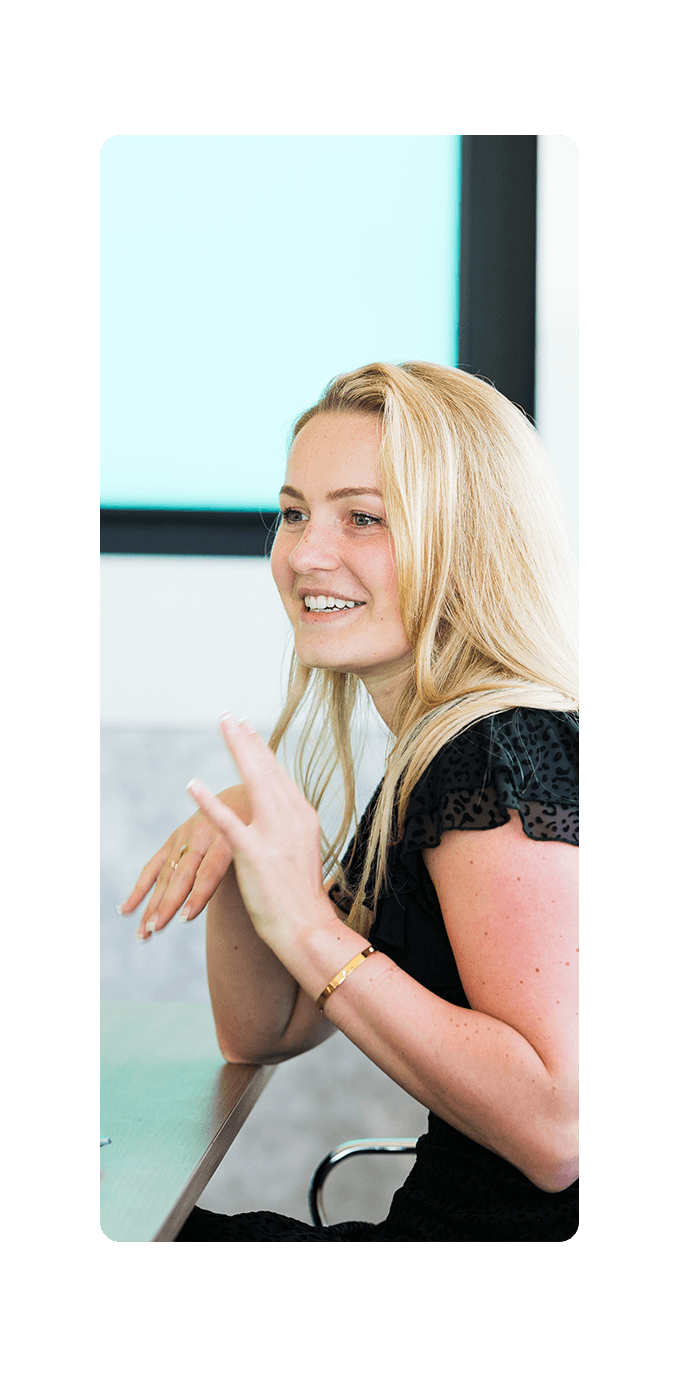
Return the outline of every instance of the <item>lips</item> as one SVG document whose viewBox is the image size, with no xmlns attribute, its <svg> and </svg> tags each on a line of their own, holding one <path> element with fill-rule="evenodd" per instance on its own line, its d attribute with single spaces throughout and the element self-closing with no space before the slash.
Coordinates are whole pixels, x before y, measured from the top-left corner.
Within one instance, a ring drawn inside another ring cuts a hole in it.
<svg viewBox="0 0 678 1376">
<path fill-rule="evenodd" d="M 351 601 L 343 602 L 339 601 L 336 605 L 332 603 L 326 606 L 308 606 L 305 602 L 300 610 L 302 619 L 311 618 L 315 619 L 341 616 L 364 607 L 365 603 L 355 603 Z M 309 600 L 315 603 L 315 598 Z"/>
<path fill-rule="evenodd" d="M 364 602 L 353 599 L 343 599 L 331 594 L 307 594 L 302 603 L 300 614 L 300 623 L 318 627 L 325 621 L 333 620 L 342 621 L 350 618 L 365 606 Z"/>
</svg>

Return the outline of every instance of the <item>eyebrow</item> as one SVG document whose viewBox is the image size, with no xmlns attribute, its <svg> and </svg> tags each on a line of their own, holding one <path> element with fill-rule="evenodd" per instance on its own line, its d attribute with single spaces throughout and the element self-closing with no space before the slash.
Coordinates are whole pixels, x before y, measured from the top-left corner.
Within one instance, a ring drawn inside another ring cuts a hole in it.
<svg viewBox="0 0 678 1376">
<path fill-rule="evenodd" d="M 374 495 L 382 499 L 382 494 L 379 489 L 372 487 L 348 487 L 329 491 L 326 494 L 326 500 L 331 501 L 343 500 L 355 496 Z M 284 485 L 280 490 L 280 495 L 287 495 L 300 500 L 305 500 L 301 492 L 288 485 Z"/>
</svg>

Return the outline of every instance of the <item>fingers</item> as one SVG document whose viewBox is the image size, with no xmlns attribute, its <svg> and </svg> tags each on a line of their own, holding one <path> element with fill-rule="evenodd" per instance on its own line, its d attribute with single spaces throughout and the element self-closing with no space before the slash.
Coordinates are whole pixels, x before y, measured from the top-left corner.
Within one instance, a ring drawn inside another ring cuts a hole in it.
<svg viewBox="0 0 678 1376">
<path fill-rule="evenodd" d="M 184 854 L 169 860 L 161 873 L 140 925 L 140 930 L 147 932 L 162 929 L 178 911 L 190 893 L 200 864 L 203 858 L 202 853 L 186 848 Z"/>
<path fill-rule="evenodd" d="M 159 932 L 179 913 L 179 921 L 191 921 L 201 913 L 224 877 L 232 861 L 232 849 L 225 837 L 215 833 L 214 827 L 203 817 L 196 813 L 197 822 L 192 838 L 201 847 L 184 845 L 178 853 L 178 860 L 172 860 L 163 866 L 154 890 L 137 930 L 137 941 L 146 941 L 154 931 Z"/>
<path fill-rule="evenodd" d="M 232 755 L 250 797 L 250 802 L 264 812 L 277 813 L 282 799 L 291 790 L 297 791 L 274 754 L 246 719 L 238 724 L 230 713 L 225 713 L 220 720 L 222 735 Z"/>
<path fill-rule="evenodd" d="M 147 863 L 142 870 L 131 893 L 117 909 L 122 915 L 131 915 L 153 886 L 162 870 L 174 844 L 174 834 L 157 853 Z"/>
<path fill-rule="evenodd" d="M 232 859 L 232 850 L 225 838 L 219 837 L 214 840 L 197 871 L 191 891 L 179 915 L 179 921 L 191 921 L 203 911 L 229 869 Z"/>
<path fill-rule="evenodd" d="M 154 930 L 159 931 L 178 913 L 181 921 L 192 920 L 202 911 L 228 870 L 232 857 L 231 847 L 223 836 L 218 836 L 211 840 L 204 854 L 196 849 L 187 849 L 163 891 L 155 902 L 155 893 L 144 916 L 147 928 L 149 918 L 154 924 Z M 210 826 L 210 838 L 214 829 Z"/>
<path fill-rule="evenodd" d="M 153 931 L 161 931 L 183 907 L 179 918 L 188 922 L 200 914 L 213 895 L 232 861 L 234 848 L 241 848 L 247 839 L 247 826 L 240 816 L 216 797 L 198 780 L 192 780 L 188 788 L 201 810 L 175 832 L 143 868 L 131 893 L 117 909 L 123 915 L 131 915 L 146 896 L 153 890 L 136 934 L 139 941 L 147 941 Z M 243 795 L 234 805 L 240 809 L 246 798 L 245 815 L 251 816 L 251 804 L 255 801 L 261 817 L 279 813 L 287 792 L 294 787 L 273 753 L 247 720 L 238 725 L 228 713 L 220 722 L 224 738 L 230 749 L 244 784 L 228 791 L 229 795 Z"/>
<path fill-rule="evenodd" d="M 160 930 L 175 914 L 191 892 L 198 871 L 215 838 L 215 830 L 200 813 L 196 812 L 189 820 L 173 833 L 165 844 L 144 867 L 130 895 L 117 909 L 122 916 L 132 915 L 143 899 L 153 890 L 136 935 L 138 940 L 146 940 L 153 930 Z M 219 859 L 225 873 L 231 858 L 220 853 Z M 191 915 L 195 916 L 201 909 L 196 907 Z"/>
</svg>

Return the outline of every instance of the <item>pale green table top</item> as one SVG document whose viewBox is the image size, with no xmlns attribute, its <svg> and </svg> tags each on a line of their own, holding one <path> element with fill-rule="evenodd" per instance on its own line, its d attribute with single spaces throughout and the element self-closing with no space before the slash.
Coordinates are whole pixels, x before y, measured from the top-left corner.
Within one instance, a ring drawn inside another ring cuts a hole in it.
<svg viewBox="0 0 678 1376">
<path fill-rule="evenodd" d="M 102 1232 L 113 1241 L 172 1241 L 251 1110 L 274 1068 L 225 1064 L 218 1048 L 210 1006 L 200 1004 L 104 1002 L 101 1017 L 101 1136 L 111 1138 L 111 1143 L 100 1148 Z"/>
</svg>

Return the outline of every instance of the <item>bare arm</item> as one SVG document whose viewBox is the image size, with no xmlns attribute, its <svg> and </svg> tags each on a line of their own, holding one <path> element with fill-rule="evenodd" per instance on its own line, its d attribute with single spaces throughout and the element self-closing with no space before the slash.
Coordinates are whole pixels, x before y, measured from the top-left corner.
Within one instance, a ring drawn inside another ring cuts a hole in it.
<svg viewBox="0 0 678 1376">
<path fill-rule="evenodd" d="M 263 1064 L 273 1064 L 296 1055 L 326 1040 L 336 1029 L 316 1008 L 315 1004 L 256 931 L 241 896 L 235 871 L 232 865 L 207 906 L 207 962 L 209 989 L 219 1045 L 223 1055 L 229 1061 Z M 228 804 L 242 820 L 249 822 L 250 814 L 245 788 L 238 786 L 228 791 Z"/>
</svg>

